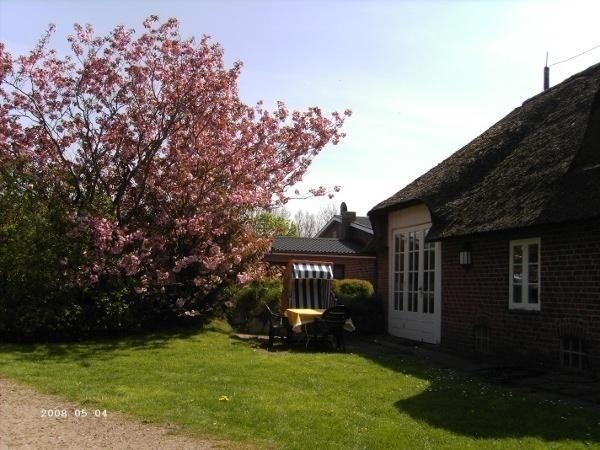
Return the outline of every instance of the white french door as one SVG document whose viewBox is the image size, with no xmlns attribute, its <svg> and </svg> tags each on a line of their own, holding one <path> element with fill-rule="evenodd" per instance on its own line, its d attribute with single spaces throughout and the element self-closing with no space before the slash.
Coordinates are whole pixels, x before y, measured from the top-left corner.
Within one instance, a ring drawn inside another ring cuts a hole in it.
<svg viewBox="0 0 600 450">
<path fill-rule="evenodd" d="M 392 233 L 390 247 L 390 282 L 389 321 L 388 325 L 390 334 L 418 341 L 433 343 L 439 343 L 441 331 L 441 244 L 434 242 L 426 242 L 425 239 L 428 229 L 421 226 L 396 230 Z"/>
</svg>

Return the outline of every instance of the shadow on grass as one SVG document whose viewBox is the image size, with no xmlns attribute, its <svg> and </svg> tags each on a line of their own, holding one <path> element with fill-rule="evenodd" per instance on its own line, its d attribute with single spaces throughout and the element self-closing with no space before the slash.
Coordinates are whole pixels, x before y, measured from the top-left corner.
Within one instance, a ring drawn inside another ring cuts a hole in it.
<svg viewBox="0 0 600 450">
<path fill-rule="evenodd" d="M 207 319 L 197 321 L 193 326 L 174 327 L 158 331 L 146 332 L 108 337 L 101 337 L 88 340 L 69 342 L 25 344 L 0 343 L 0 352 L 10 353 L 12 358 L 18 361 L 32 362 L 55 361 L 75 361 L 83 367 L 88 367 L 91 360 L 98 361 L 108 361 L 118 356 L 119 352 L 156 350 L 166 347 L 171 340 L 184 339 L 210 331 L 227 332 Z"/>
<path fill-rule="evenodd" d="M 585 412 L 559 402 L 537 399 L 522 393 L 513 393 L 512 397 L 521 396 L 523 398 L 509 398 L 498 401 L 498 394 L 490 394 L 493 398 L 486 400 L 484 395 L 466 398 L 454 389 L 445 390 L 434 384 L 429 389 L 413 397 L 397 401 L 395 405 L 399 412 L 409 414 L 413 419 L 425 422 L 431 426 L 450 431 L 457 434 L 478 438 L 497 439 L 507 439 L 540 438 L 546 441 L 559 441 L 570 440 L 582 442 L 600 443 L 600 433 L 597 427 L 597 418 L 593 417 L 591 411 Z"/>
<path fill-rule="evenodd" d="M 272 350 L 268 349 L 268 336 L 245 335 L 233 334 L 230 337 L 234 346 L 244 346 L 267 351 L 271 353 L 277 353 L 281 352 L 288 353 L 290 352 L 295 353 L 338 353 L 342 351 L 337 349 L 332 341 L 319 339 L 320 340 L 312 340 L 307 344 L 304 336 L 297 337 L 290 343 L 289 338 L 282 342 L 278 337 L 275 341 Z"/>
<path fill-rule="evenodd" d="M 568 400 L 559 400 L 529 392 L 521 388 L 511 388 L 493 385 L 481 378 L 462 371 L 439 367 L 432 361 L 426 361 L 411 354 L 410 350 L 392 349 L 353 340 L 350 351 L 396 372 L 419 378 L 427 383 L 427 387 L 415 396 L 397 400 L 394 404 L 400 414 L 407 414 L 417 421 L 458 434 L 475 438 L 498 439 L 511 439 L 538 438 L 547 441 L 561 441 L 570 440 L 595 444 L 600 443 L 600 415 L 593 405 L 584 406 Z"/>
<path fill-rule="evenodd" d="M 357 355 L 395 372 L 422 380 L 423 388 L 413 397 L 398 399 L 393 403 L 399 414 L 408 415 L 417 422 L 423 422 L 435 428 L 446 430 L 458 435 L 484 439 L 541 439 L 548 442 L 573 441 L 592 444 L 600 444 L 600 414 L 591 406 L 580 406 L 566 400 L 551 399 L 520 389 L 514 389 L 490 384 L 483 379 L 465 372 L 441 367 L 433 361 L 425 360 L 412 354 L 410 348 L 390 348 L 351 338 L 347 340 L 347 354 Z M 275 352 L 302 353 L 316 353 L 331 352 L 333 358 L 336 348 L 329 346 L 293 346 L 275 346 Z"/>
</svg>

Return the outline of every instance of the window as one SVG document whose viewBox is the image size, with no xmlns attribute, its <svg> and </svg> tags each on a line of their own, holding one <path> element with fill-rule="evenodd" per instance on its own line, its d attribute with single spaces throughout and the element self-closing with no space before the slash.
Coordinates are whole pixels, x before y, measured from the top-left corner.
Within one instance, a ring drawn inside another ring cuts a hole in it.
<svg viewBox="0 0 600 450">
<path fill-rule="evenodd" d="M 333 270 L 334 278 L 337 279 L 344 279 L 345 277 L 345 265 L 341 264 L 334 264 Z"/>
<path fill-rule="evenodd" d="M 566 368 L 580 370 L 584 368 L 586 361 L 586 354 L 584 351 L 584 347 L 582 339 L 575 337 L 563 337 L 561 340 L 561 365 Z"/>
<path fill-rule="evenodd" d="M 529 239 L 510 241 L 509 288 L 509 309 L 540 310 L 540 238 Z"/>
</svg>

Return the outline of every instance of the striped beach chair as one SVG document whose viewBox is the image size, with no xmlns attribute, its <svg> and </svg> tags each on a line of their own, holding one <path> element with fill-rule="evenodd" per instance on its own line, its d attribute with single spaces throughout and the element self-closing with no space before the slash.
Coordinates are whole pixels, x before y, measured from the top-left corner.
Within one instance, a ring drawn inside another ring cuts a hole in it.
<svg viewBox="0 0 600 450">
<path fill-rule="evenodd" d="M 333 278 L 332 264 L 310 263 L 293 263 L 292 268 L 292 275 L 291 298 L 290 307 L 295 308 L 327 309 L 333 305 L 333 297 L 331 291 L 331 285 Z"/>
</svg>

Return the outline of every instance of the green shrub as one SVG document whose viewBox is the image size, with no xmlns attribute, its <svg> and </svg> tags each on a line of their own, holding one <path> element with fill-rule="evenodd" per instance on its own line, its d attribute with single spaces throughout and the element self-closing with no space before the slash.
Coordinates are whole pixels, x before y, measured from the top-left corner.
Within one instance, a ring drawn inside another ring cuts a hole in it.
<svg viewBox="0 0 600 450">
<path fill-rule="evenodd" d="M 0 339 L 13 341 L 70 339 L 153 327 L 177 319 L 177 312 L 170 307 L 174 302 L 165 294 L 149 295 L 145 298 L 135 295 L 134 286 L 125 278 L 104 279 L 90 287 L 78 287 L 65 275 L 69 267 L 78 267 L 85 243 L 79 242 L 70 235 L 58 207 L 50 207 L 33 194 L 20 188 L 13 173 L 5 172 L 0 175 Z"/>
<path fill-rule="evenodd" d="M 230 292 L 231 307 L 228 312 L 228 317 L 232 326 L 240 331 L 255 331 L 248 328 L 253 320 L 257 318 L 260 323 L 267 323 L 268 318 L 263 303 L 267 303 L 273 311 L 278 311 L 280 307 L 280 300 L 283 288 L 282 281 L 278 279 L 271 279 L 267 280 L 254 281 L 237 288 L 233 288 Z"/>
<path fill-rule="evenodd" d="M 372 285 L 369 281 L 358 279 L 344 279 L 340 280 L 334 280 L 332 290 L 337 299 L 337 303 L 345 305 L 349 310 L 354 324 L 358 333 L 378 333 L 383 331 L 383 318 L 381 300 L 379 297 L 374 296 L 374 290 Z"/>
<path fill-rule="evenodd" d="M 368 281 L 360 279 L 342 279 L 342 280 L 333 280 L 332 290 L 339 302 L 346 302 L 352 299 L 361 297 L 364 298 L 372 296 L 374 293 L 373 285 Z"/>
</svg>

